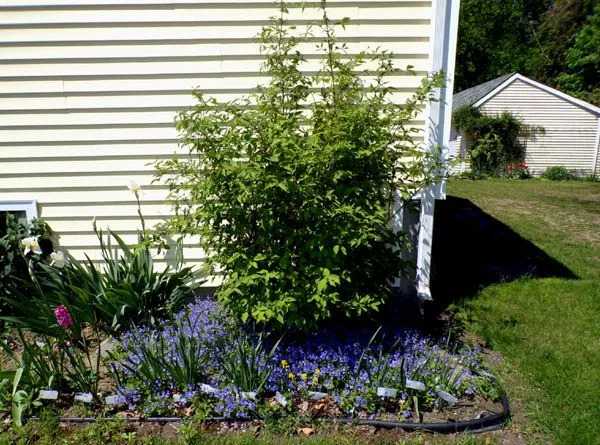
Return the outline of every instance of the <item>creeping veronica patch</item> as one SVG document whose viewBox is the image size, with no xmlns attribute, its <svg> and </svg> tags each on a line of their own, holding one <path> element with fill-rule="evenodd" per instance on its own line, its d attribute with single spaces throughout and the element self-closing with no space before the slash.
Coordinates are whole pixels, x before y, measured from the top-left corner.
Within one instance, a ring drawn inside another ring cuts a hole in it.
<svg viewBox="0 0 600 445">
<path fill-rule="evenodd" d="M 212 415 L 233 418 L 247 417 L 255 414 L 258 405 L 280 393 L 290 400 L 314 400 L 314 394 L 320 394 L 319 399 L 328 397 L 336 403 L 339 409 L 347 413 L 377 414 L 385 407 L 393 406 L 400 417 L 410 418 L 413 400 L 419 398 L 421 407 L 442 407 L 452 397 L 470 396 L 484 390 L 490 392 L 489 378 L 484 377 L 480 351 L 462 346 L 451 352 L 440 346 L 443 342 L 436 342 L 416 330 L 392 329 L 374 336 L 372 331 L 350 331 L 344 327 L 336 327 L 306 335 L 290 334 L 280 340 L 274 334 L 264 337 L 237 323 L 212 300 L 198 300 L 176 316 L 172 322 L 159 329 L 138 328 L 127 333 L 121 338 L 113 369 L 120 387 L 117 393 L 129 409 L 157 413 L 192 406 L 208 407 Z M 231 373 L 232 363 L 240 368 Z M 276 345 L 273 355 L 267 352 Z M 232 335 L 242 330 L 245 335 Z M 249 338 L 260 339 L 253 343 Z"/>
</svg>

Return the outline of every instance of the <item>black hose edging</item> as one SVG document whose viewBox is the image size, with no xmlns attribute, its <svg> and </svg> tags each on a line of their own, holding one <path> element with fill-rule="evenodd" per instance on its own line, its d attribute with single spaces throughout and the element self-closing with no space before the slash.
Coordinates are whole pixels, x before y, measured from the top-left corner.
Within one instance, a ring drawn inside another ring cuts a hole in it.
<svg viewBox="0 0 600 445">
<path fill-rule="evenodd" d="M 505 421 L 510 417 L 510 405 L 507 397 L 503 395 L 500 400 L 503 409 L 500 413 L 496 413 L 477 419 L 462 421 L 438 423 L 413 423 L 372 419 L 338 418 L 331 419 L 345 424 L 373 426 L 378 428 L 393 429 L 402 429 L 409 432 L 416 431 L 424 431 L 442 434 L 449 434 L 465 432 L 472 432 L 472 433 L 489 431 L 500 428 Z M 178 417 L 119 417 L 119 419 L 132 423 L 138 422 L 159 423 L 167 423 L 182 422 L 186 418 Z M 247 417 L 241 418 L 210 417 L 204 420 L 207 422 L 231 422 L 240 421 L 245 422 L 261 420 Z M 62 417 L 60 421 L 66 423 L 93 423 L 98 420 L 93 417 Z M 116 419 L 114 417 L 105 419 L 107 420 Z M 39 418 L 34 418 L 31 420 L 39 420 Z"/>
<path fill-rule="evenodd" d="M 497 413 L 477 419 L 462 421 L 438 423 L 413 423 L 368 419 L 357 419 L 343 418 L 338 420 L 344 423 L 373 426 L 381 428 L 392 429 L 399 428 L 408 431 L 426 431 L 443 434 L 449 434 L 465 432 L 479 432 L 483 430 L 489 430 L 493 428 L 499 428 L 510 416 L 510 406 L 507 396 L 501 396 L 500 402 L 501 402 L 503 409 L 500 413 Z"/>
</svg>

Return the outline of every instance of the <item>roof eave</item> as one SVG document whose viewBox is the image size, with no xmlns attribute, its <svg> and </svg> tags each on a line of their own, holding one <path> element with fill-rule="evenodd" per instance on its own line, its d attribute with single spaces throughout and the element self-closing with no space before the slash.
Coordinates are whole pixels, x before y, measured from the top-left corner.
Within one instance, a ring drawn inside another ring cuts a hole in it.
<svg viewBox="0 0 600 445">
<path fill-rule="evenodd" d="M 516 80 L 522 81 L 532 86 L 536 87 L 565 100 L 596 115 L 600 116 L 600 108 L 562 92 L 517 73 L 516 73 L 505 81 L 485 96 L 477 101 L 471 106 L 478 107 L 485 103 Z"/>
</svg>

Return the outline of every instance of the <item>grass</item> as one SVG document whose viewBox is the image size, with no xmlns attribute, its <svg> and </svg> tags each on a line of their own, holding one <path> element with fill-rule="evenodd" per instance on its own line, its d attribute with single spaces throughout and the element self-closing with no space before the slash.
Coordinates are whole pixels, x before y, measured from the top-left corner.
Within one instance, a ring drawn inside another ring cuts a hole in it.
<svg viewBox="0 0 600 445">
<path fill-rule="evenodd" d="M 500 221 L 526 240 L 569 269 L 576 275 L 576 279 L 557 277 L 535 278 L 526 274 L 520 279 L 489 285 L 459 304 L 470 331 L 484 338 L 491 348 L 504 355 L 502 378 L 513 403 L 522 404 L 523 415 L 516 418 L 517 425 L 530 433 L 531 442 L 571 444 L 587 444 L 600 443 L 600 282 L 600 184 L 579 182 L 513 181 L 490 180 L 486 181 L 454 181 L 449 184 L 448 195 L 466 198 L 490 216 Z"/>
<path fill-rule="evenodd" d="M 21 430 L 16 429 L 0 434 L 0 445 L 11 443 L 49 445 L 60 443 L 65 445 L 98 444 L 108 445 L 113 444 L 183 445 L 187 444 L 218 445 L 294 445 L 353 445 L 357 443 L 379 445 L 491 445 L 498 442 L 500 431 L 477 436 L 464 434 L 445 436 L 418 434 L 409 434 L 398 431 L 389 431 L 375 432 L 372 427 L 333 426 L 322 428 L 316 428 L 314 433 L 307 435 L 301 432 L 291 431 L 285 434 L 263 431 L 250 427 L 248 431 L 215 432 L 198 429 L 194 423 L 154 425 L 150 428 L 138 429 L 120 420 L 101 420 L 97 423 L 83 426 L 60 426 L 58 418 L 54 415 L 45 417 L 41 422 L 30 422 Z"/>
</svg>

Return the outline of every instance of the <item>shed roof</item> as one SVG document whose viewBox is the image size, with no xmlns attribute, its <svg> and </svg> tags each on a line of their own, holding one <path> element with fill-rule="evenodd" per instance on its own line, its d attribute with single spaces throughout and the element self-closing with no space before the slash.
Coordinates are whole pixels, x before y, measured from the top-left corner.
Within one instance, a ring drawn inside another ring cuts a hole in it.
<svg viewBox="0 0 600 445">
<path fill-rule="evenodd" d="M 471 105 L 477 107 L 486 102 L 516 80 L 522 81 L 534 87 L 545 91 L 553 95 L 561 98 L 600 117 L 600 108 L 536 81 L 518 73 L 514 72 L 491 80 L 453 95 L 453 101 L 452 108 L 455 110 L 466 105 Z"/>
<path fill-rule="evenodd" d="M 471 88 L 464 90 L 453 95 L 453 110 L 454 110 L 466 105 L 473 105 L 481 99 L 493 91 L 516 73 L 513 72 L 486 82 Z"/>
</svg>

